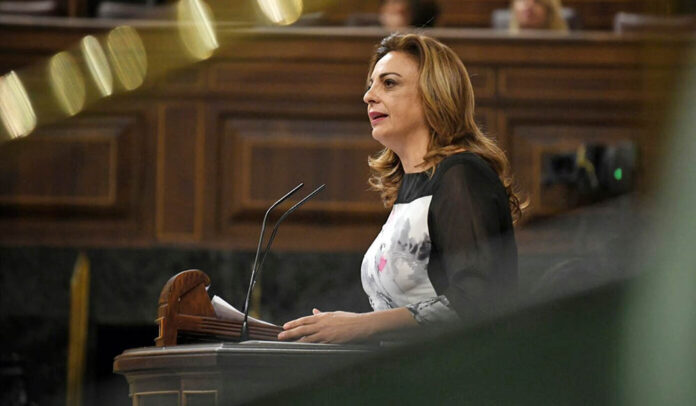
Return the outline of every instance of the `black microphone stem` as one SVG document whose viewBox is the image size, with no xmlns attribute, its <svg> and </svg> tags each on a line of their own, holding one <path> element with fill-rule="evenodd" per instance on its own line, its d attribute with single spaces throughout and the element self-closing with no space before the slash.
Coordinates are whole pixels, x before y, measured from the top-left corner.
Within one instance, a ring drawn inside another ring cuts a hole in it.
<svg viewBox="0 0 696 406">
<path fill-rule="evenodd" d="M 324 183 L 292 207 L 279 218 L 274 226 L 272 233 L 267 243 L 266 248 L 259 264 L 257 275 L 262 268 L 265 261 L 267 255 L 270 251 L 270 247 L 277 233 L 279 225 L 286 217 L 297 209 L 301 206 L 307 201 L 312 198 L 327 186 Z"/>
<path fill-rule="evenodd" d="M 304 186 L 304 183 L 300 183 L 269 207 L 264 216 L 258 244 L 253 265 L 249 288 L 248 289 L 244 305 L 243 312 L 245 316 L 242 324 L 241 339 L 242 341 L 248 339 L 248 329 L 247 322 L 250 298 L 254 283 L 257 266 L 265 232 L 266 225 L 269 214 L 272 210 Z"/>
<path fill-rule="evenodd" d="M 266 257 L 268 254 L 273 241 L 276 235 L 280 225 L 286 217 L 296 210 L 307 201 L 312 198 L 318 193 L 325 188 L 326 184 L 323 184 L 316 189 L 285 212 L 275 223 L 271 236 L 270 236 L 260 262 L 254 268 L 250 285 L 245 303 L 244 320 L 243 318 L 241 340 L 244 341 L 248 339 L 248 306 L 253 289 Z M 258 257 L 258 249 L 257 251 L 257 259 Z"/>
</svg>

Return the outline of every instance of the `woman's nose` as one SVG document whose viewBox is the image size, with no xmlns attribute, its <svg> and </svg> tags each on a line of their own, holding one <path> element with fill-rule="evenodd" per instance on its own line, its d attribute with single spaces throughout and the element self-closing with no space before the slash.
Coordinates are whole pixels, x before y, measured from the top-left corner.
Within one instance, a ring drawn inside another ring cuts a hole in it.
<svg viewBox="0 0 696 406">
<path fill-rule="evenodd" d="M 373 103 L 377 101 L 377 99 L 374 91 L 372 87 L 371 87 L 367 89 L 368 90 L 364 93 L 363 100 L 366 104 L 368 104 Z"/>
</svg>

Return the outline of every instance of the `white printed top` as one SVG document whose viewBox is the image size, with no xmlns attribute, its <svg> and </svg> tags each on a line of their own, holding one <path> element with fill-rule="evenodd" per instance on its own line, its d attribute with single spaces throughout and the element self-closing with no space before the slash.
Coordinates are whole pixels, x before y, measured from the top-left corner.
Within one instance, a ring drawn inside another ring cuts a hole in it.
<svg viewBox="0 0 696 406">
<path fill-rule="evenodd" d="M 454 322 L 464 318 L 474 317 L 489 310 L 501 299 L 500 295 L 512 295 L 517 283 L 517 253 L 506 191 L 495 172 L 477 155 L 465 152 L 448 157 L 439 164 L 432 176 L 427 172 L 405 174 L 396 201 L 388 218 L 381 231 L 365 254 L 361 269 L 362 284 L 374 311 L 401 307 L 407 307 L 420 324 Z"/>
</svg>

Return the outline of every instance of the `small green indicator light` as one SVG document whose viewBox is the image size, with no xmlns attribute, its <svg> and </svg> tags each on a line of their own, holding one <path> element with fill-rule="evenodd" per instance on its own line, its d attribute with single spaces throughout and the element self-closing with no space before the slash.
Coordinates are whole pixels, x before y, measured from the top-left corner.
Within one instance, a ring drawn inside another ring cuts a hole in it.
<svg viewBox="0 0 696 406">
<path fill-rule="evenodd" d="M 617 181 L 621 181 L 622 177 L 622 169 L 620 168 L 616 168 L 614 172 L 614 177 Z"/>
</svg>

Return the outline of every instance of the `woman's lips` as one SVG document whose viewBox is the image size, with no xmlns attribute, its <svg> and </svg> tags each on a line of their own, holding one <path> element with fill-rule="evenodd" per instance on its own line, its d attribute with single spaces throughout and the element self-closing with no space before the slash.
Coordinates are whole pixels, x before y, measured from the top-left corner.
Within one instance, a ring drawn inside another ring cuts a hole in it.
<svg viewBox="0 0 696 406">
<path fill-rule="evenodd" d="M 381 116 L 371 119 L 371 124 L 375 125 L 376 124 L 387 118 L 386 114 L 385 116 Z"/>
<path fill-rule="evenodd" d="M 369 112 L 369 117 L 372 124 L 375 124 L 379 122 L 388 117 L 388 115 L 383 113 L 377 112 L 371 112 L 370 114 Z"/>
</svg>

